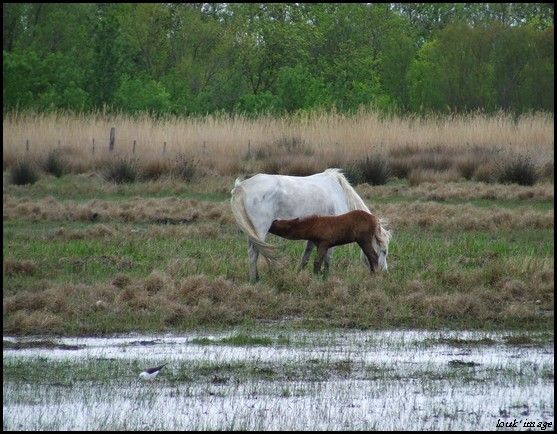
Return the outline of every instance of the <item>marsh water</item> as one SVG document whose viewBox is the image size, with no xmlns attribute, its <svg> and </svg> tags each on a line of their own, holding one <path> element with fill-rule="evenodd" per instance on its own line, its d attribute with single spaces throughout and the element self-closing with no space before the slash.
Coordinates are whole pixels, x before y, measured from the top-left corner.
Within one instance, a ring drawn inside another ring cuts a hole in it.
<svg viewBox="0 0 557 434">
<path fill-rule="evenodd" d="M 394 330 L 388 331 L 292 331 L 254 332 L 232 329 L 216 333 L 194 333 L 155 335 L 130 335 L 105 338 L 19 338 L 4 336 L 3 425 L 4 430 L 107 430 L 118 429 L 207 430 L 212 429 L 245 430 L 415 430 L 430 429 L 439 430 L 554 429 L 554 337 L 541 333 Z M 138 376 L 142 369 L 168 363 L 153 381 L 143 381 Z"/>
</svg>

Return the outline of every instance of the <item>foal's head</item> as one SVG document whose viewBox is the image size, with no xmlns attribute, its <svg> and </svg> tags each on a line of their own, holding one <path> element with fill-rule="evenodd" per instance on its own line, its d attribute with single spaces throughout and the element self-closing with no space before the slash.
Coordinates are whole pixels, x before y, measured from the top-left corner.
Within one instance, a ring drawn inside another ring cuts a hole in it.
<svg viewBox="0 0 557 434">
<path fill-rule="evenodd" d="M 387 271 L 388 267 L 387 265 L 388 247 L 391 236 L 391 232 L 384 227 L 385 223 L 382 219 L 379 219 L 379 226 L 372 238 L 372 246 L 378 258 L 376 264 L 372 264 L 376 269 L 380 270 Z"/>
</svg>

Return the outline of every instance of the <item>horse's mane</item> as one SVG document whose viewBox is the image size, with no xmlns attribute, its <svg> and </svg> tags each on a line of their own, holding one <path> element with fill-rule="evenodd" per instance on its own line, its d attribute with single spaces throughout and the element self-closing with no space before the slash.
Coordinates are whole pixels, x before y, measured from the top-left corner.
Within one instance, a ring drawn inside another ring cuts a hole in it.
<svg viewBox="0 0 557 434">
<path fill-rule="evenodd" d="M 342 172 L 342 170 L 338 168 L 329 168 L 324 171 L 324 173 L 328 173 L 336 178 L 346 195 L 348 204 L 349 211 L 356 210 L 362 210 L 372 213 L 361 198 L 350 184 Z"/>
</svg>

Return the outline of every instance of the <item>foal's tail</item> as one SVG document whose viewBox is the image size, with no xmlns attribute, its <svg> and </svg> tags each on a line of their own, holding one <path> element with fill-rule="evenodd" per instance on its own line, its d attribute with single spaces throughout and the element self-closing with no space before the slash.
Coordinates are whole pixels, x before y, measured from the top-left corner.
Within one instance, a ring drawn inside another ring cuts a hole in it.
<svg viewBox="0 0 557 434">
<path fill-rule="evenodd" d="M 277 263 L 278 259 L 275 251 L 276 247 L 269 244 L 260 239 L 250 218 L 246 211 L 244 199 L 245 197 L 245 191 L 241 185 L 239 179 L 236 179 L 234 188 L 231 193 L 231 208 L 236 221 L 239 226 L 260 254 L 272 263 Z"/>
</svg>

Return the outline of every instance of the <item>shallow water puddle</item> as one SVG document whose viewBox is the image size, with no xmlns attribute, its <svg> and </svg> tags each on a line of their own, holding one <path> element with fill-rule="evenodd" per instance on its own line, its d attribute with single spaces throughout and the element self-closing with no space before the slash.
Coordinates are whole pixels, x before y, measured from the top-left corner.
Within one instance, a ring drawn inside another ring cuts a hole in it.
<svg viewBox="0 0 557 434">
<path fill-rule="evenodd" d="M 105 338 L 65 338 L 53 339 L 4 337 L 3 429 L 222 429 L 301 430 L 426 429 L 495 430 L 514 423 L 517 429 L 527 429 L 533 421 L 535 429 L 553 429 L 554 409 L 554 354 L 553 337 L 534 333 L 443 331 L 342 331 L 257 333 L 247 338 L 233 330 L 220 333 L 189 333 L 180 335 L 124 336 Z M 143 368 L 169 363 L 152 382 L 144 382 L 137 377 Z"/>
</svg>

